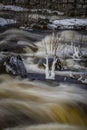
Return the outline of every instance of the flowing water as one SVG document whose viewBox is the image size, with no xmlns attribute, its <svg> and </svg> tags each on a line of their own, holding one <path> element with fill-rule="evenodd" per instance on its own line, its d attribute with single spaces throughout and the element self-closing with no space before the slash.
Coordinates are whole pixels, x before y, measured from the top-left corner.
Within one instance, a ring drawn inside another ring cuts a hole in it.
<svg viewBox="0 0 87 130">
<path fill-rule="evenodd" d="M 9 75 L 4 74 L 0 75 L 0 130 L 87 130 L 87 92 L 85 89 L 77 87 L 74 85 L 61 83 L 56 85 L 56 87 L 52 86 L 52 82 L 48 84 L 46 84 L 45 80 L 44 82 L 38 81 L 36 80 L 32 81 L 28 79 L 23 79 L 19 77 L 10 76 L 10 75 Z M 22 32 L 19 36 L 16 29 L 16 32 L 14 37 L 16 40 L 16 42 L 22 40 L 23 44 L 21 45 L 25 44 L 25 40 L 29 46 L 33 50 L 36 46 L 30 43 L 29 37 L 27 32 L 26 34 Z M 9 31 L 9 33 L 5 33 L 1 35 L 3 40 L 4 37 L 4 41 L 0 43 L 4 45 L 6 40 L 8 41 L 12 40 L 11 33 L 15 31 Z M 29 33 L 29 35 L 31 38 L 35 37 L 40 39 L 43 38 L 38 36 L 42 36 L 37 34 L 36 35 Z M 25 54 L 30 53 L 31 55 L 31 51 L 27 50 Z"/>
<path fill-rule="evenodd" d="M 51 87 L 40 82 L 36 81 L 32 82 L 27 79 L 25 80 L 21 79 L 17 77 L 15 78 L 11 76 L 5 75 L 1 75 L 0 78 L 0 129 L 2 129 L 9 128 L 6 130 L 13 130 L 13 127 L 15 128 L 14 130 L 42 130 L 46 129 L 47 130 L 74 130 L 83 130 L 87 129 L 87 114 L 86 116 L 87 110 L 87 93 L 84 89 L 77 88 L 74 86 L 64 85 L 60 85 L 55 87 Z"/>
</svg>

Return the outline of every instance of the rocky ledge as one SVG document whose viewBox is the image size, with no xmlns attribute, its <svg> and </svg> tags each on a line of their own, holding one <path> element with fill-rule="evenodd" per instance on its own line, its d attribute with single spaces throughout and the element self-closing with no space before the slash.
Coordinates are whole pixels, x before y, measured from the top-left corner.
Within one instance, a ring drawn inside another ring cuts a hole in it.
<svg viewBox="0 0 87 130">
<path fill-rule="evenodd" d="M 0 56 L 0 72 L 1 74 L 4 73 L 8 74 L 6 73 L 13 75 L 20 76 L 24 78 L 28 77 L 27 76 L 27 72 L 24 64 L 22 59 L 20 55 L 11 54 L 10 52 L 10 54 L 4 53 L 5 54 L 1 53 Z"/>
</svg>

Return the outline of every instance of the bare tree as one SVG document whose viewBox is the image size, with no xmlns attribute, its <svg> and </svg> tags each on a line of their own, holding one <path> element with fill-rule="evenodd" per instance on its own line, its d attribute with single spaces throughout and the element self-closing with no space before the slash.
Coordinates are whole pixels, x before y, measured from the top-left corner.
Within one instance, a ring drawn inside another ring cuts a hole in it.
<svg viewBox="0 0 87 130">
<path fill-rule="evenodd" d="M 82 55 L 81 51 L 80 50 L 80 46 L 78 47 L 77 48 L 74 44 L 73 47 L 73 57 L 72 55 L 73 59 L 80 59 Z"/>
<path fill-rule="evenodd" d="M 49 36 L 44 39 L 44 43 L 46 54 L 46 63 L 44 64 L 45 68 L 45 73 L 46 79 L 50 79 L 54 80 L 55 78 L 55 65 L 57 61 L 58 57 L 57 56 L 57 51 L 60 47 L 60 42 L 61 38 L 60 40 L 60 35 L 56 35 L 56 37 L 53 33 L 53 35 Z M 51 70 L 49 67 L 49 59 L 50 57 L 53 58 L 53 63 L 52 61 Z"/>
</svg>

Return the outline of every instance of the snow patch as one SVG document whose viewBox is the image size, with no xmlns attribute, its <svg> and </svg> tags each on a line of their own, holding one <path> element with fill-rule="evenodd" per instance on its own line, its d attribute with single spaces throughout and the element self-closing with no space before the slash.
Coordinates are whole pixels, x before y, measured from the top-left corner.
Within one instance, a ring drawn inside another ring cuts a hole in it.
<svg viewBox="0 0 87 130">
<path fill-rule="evenodd" d="M 76 27 L 81 26 L 87 26 L 87 19 L 79 19 L 75 18 L 71 18 L 69 19 L 55 20 L 51 22 L 53 23 L 48 25 L 51 27 L 55 26 L 53 27 L 58 26 L 55 28 L 60 27 L 61 27 L 62 30 L 64 27 L 64 29 L 68 28 L 69 29 L 73 29 L 75 25 Z"/>
<path fill-rule="evenodd" d="M 16 21 L 12 19 L 10 19 L 0 18 L 0 26 L 8 25 L 16 23 Z"/>
<path fill-rule="evenodd" d="M 76 19 L 73 18 L 69 19 L 57 20 L 53 21 L 53 24 L 60 25 L 58 24 L 64 25 L 68 25 L 66 26 L 72 25 L 70 26 L 75 25 L 87 25 L 87 19 Z"/>
<path fill-rule="evenodd" d="M 12 5 L 6 5 L 0 4 L 0 10 L 4 10 L 17 11 L 17 12 L 22 11 L 28 11 L 28 9 L 27 8 L 23 8 L 18 6 Z"/>
<path fill-rule="evenodd" d="M 17 44 L 20 45 L 27 45 L 25 46 L 29 45 L 28 42 L 24 41 L 18 41 Z"/>
<path fill-rule="evenodd" d="M 64 15 L 64 12 L 57 11 L 53 11 L 49 9 L 31 9 L 30 11 L 33 13 L 39 13 L 37 12 L 42 13 L 49 14 L 60 15 L 60 16 Z"/>
</svg>

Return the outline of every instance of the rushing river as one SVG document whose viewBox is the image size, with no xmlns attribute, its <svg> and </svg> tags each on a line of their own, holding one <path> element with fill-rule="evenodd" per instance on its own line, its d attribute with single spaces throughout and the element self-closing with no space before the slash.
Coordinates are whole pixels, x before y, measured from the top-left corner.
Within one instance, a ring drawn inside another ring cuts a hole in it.
<svg viewBox="0 0 87 130">
<path fill-rule="evenodd" d="M 1 74 L 0 77 L 0 130 L 87 130 L 87 90 L 84 89 L 80 87 L 76 87 L 76 84 L 64 84 L 63 82 L 55 85 L 55 88 L 53 84 L 53 88 L 52 86 L 52 82 L 47 84 L 44 80 L 44 82 L 36 80 L 23 79 L 19 77 L 13 76 L 11 76 L 7 74 Z M 44 36 L 44 34 L 37 34 L 25 32 L 17 30 L 10 30 L 0 35 L 1 40 L 0 45 L 2 48 L 1 52 L 2 51 L 6 51 L 7 53 L 6 47 L 8 47 L 9 51 L 17 45 L 16 50 L 23 58 L 32 53 L 33 55 L 36 47 L 35 45 L 39 45 L 37 42 L 34 46 L 32 42 L 34 38 L 34 41 L 40 41 Z M 77 34 L 78 37 L 73 37 L 76 38 L 76 42 L 78 41 L 79 37 L 79 34 Z M 29 63 L 27 60 L 28 64 L 30 64 L 32 60 L 28 57 Z M 71 32 L 66 33 L 65 31 L 65 38 Z M 20 46 L 24 47 L 25 52 L 22 50 Z M 6 48 L 3 50 L 2 44 Z M 85 47 L 83 45 L 82 47 L 86 48 L 86 44 Z M 13 49 L 13 50 L 15 54 L 15 50 Z M 84 66 L 85 70 L 87 69 Z M 85 37 L 84 35 L 84 39 L 85 41 Z M 17 47 L 19 47 L 18 51 Z M 26 45 L 27 47 L 23 46 Z M 10 47 L 11 44 L 11 49 Z"/>
<path fill-rule="evenodd" d="M 24 80 L 20 78 L 15 78 L 11 76 L 5 75 L 1 75 L 0 78 L 0 129 L 2 129 L 9 128 L 5 130 L 45 130 L 43 129 L 50 130 L 86 130 L 87 128 L 87 93 L 84 89 L 77 88 L 74 86 L 64 85 L 60 85 L 55 87 L 51 87 L 40 82 L 36 81 L 32 82 L 28 80 L 29 79 Z"/>
</svg>

